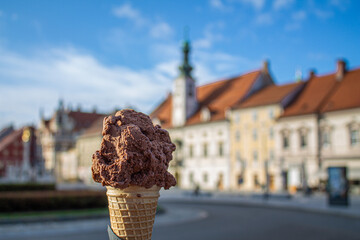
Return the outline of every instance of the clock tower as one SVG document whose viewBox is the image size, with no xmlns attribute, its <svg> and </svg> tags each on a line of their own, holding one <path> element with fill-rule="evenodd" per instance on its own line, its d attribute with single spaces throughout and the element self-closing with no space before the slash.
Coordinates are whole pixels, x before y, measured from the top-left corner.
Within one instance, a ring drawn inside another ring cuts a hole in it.
<svg viewBox="0 0 360 240">
<path fill-rule="evenodd" d="M 173 88 L 172 115 L 172 123 L 173 127 L 179 127 L 185 125 L 186 121 L 190 116 L 194 114 L 198 107 L 197 101 L 195 81 L 192 76 L 191 73 L 193 69 L 189 62 L 190 45 L 189 41 L 185 41 L 182 48 L 183 54 L 183 62 L 181 66 L 179 66 L 180 73 L 179 77 L 175 79 Z"/>
</svg>

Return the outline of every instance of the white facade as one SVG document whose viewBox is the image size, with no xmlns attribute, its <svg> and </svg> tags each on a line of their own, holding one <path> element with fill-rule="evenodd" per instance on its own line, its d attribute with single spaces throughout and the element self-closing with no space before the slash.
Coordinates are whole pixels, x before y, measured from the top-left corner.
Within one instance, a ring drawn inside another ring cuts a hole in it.
<svg viewBox="0 0 360 240">
<path fill-rule="evenodd" d="M 173 102 L 172 108 L 173 110 L 172 115 L 173 123 L 172 121 L 173 126 L 183 126 L 186 122 L 187 118 L 189 118 L 197 109 L 196 89 L 194 80 L 191 76 L 181 75 L 174 81 L 173 94 Z"/>
<path fill-rule="evenodd" d="M 229 123 L 226 119 L 222 121 L 203 123 L 198 124 L 181 128 L 174 128 L 169 130 L 170 135 L 173 142 L 177 143 L 177 149 L 175 153 L 175 161 L 181 158 L 181 166 L 176 169 L 176 167 L 172 167 L 172 173 L 178 176 L 179 185 L 181 188 L 192 189 L 197 185 L 202 189 L 230 189 L 230 142 Z M 179 172 L 176 174 L 175 171 Z"/>
<path fill-rule="evenodd" d="M 339 166 L 348 168 L 348 178 L 352 184 L 355 192 L 360 192 L 360 139 L 360 108 L 331 112 L 323 114 L 323 116 L 320 122 L 320 129 L 329 136 L 329 141 L 321 147 L 321 155 L 323 172 L 322 179 L 326 174 L 327 167 L 332 167 Z"/>
<path fill-rule="evenodd" d="M 275 126 L 275 154 L 281 174 L 282 172 L 283 183 L 287 182 L 287 188 L 291 191 L 295 191 L 297 188 L 312 187 L 318 186 L 320 173 L 319 164 L 319 154 L 318 131 L 319 130 L 317 116 L 316 114 L 310 114 L 308 115 L 301 115 L 290 117 L 280 118 Z"/>
</svg>

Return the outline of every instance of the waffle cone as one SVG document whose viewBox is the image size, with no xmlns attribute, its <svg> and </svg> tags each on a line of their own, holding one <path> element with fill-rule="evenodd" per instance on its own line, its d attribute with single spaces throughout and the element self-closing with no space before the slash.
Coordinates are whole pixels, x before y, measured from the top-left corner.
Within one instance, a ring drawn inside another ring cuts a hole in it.
<svg viewBox="0 0 360 240">
<path fill-rule="evenodd" d="M 107 186 L 107 191 L 108 203 L 111 226 L 114 233 L 119 237 L 125 240 L 150 240 L 151 238 L 157 205 L 160 187 L 156 186 L 156 185 L 148 189 L 137 186 L 131 186 L 125 189 L 118 189 Z"/>
</svg>

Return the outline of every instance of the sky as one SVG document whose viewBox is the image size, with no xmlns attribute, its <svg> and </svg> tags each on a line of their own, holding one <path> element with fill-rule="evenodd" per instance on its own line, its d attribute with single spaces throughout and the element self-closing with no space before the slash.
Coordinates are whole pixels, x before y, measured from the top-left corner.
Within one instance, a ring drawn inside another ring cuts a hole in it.
<svg viewBox="0 0 360 240">
<path fill-rule="evenodd" d="M 294 81 L 296 72 L 301 72 L 303 79 L 307 79 L 309 70 L 313 69 L 320 75 L 335 71 L 336 60 L 342 58 L 346 60 L 350 69 L 360 67 L 360 1 L 340 0 L 319 1 L 311 0 L 298 1 L 294 0 L 209 0 L 155 1 L 137 0 L 132 1 L 110 0 L 51 0 L 21 0 L 8 1 L 0 0 L 0 128 L 13 124 L 17 127 L 29 124 L 38 124 L 41 112 L 46 119 L 53 114 L 61 98 L 68 108 L 109 113 L 116 108 L 132 107 L 149 114 L 171 91 L 174 78 L 179 74 L 178 67 L 181 63 L 181 46 L 187 34 L 192 46 L 190 61 L 194 68 L 193 74 L 198 85 L 216 81 L 259 69 L 265 59 L 269 61 L 271 74 L 277 84 L 284 84 Z"/>
</svg>

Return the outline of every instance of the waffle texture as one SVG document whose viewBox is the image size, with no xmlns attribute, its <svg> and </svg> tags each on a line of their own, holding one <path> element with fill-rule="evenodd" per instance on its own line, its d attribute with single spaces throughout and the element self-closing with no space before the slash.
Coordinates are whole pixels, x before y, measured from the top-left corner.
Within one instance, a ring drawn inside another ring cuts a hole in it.
<svg viewBox="0 0 360 240">
<path fill-rule="evenodd" d="M 107 193 L 111 227 L 114 233 L 121 238 L 125 240 L 150 240 L 151 238 L 159 194 L 160 187 L 156 186 L 156 185 L 148 189 L 136 186 L 131 186 L 125 189 L 118 189 L 107 186 Z"/>
</svg>

